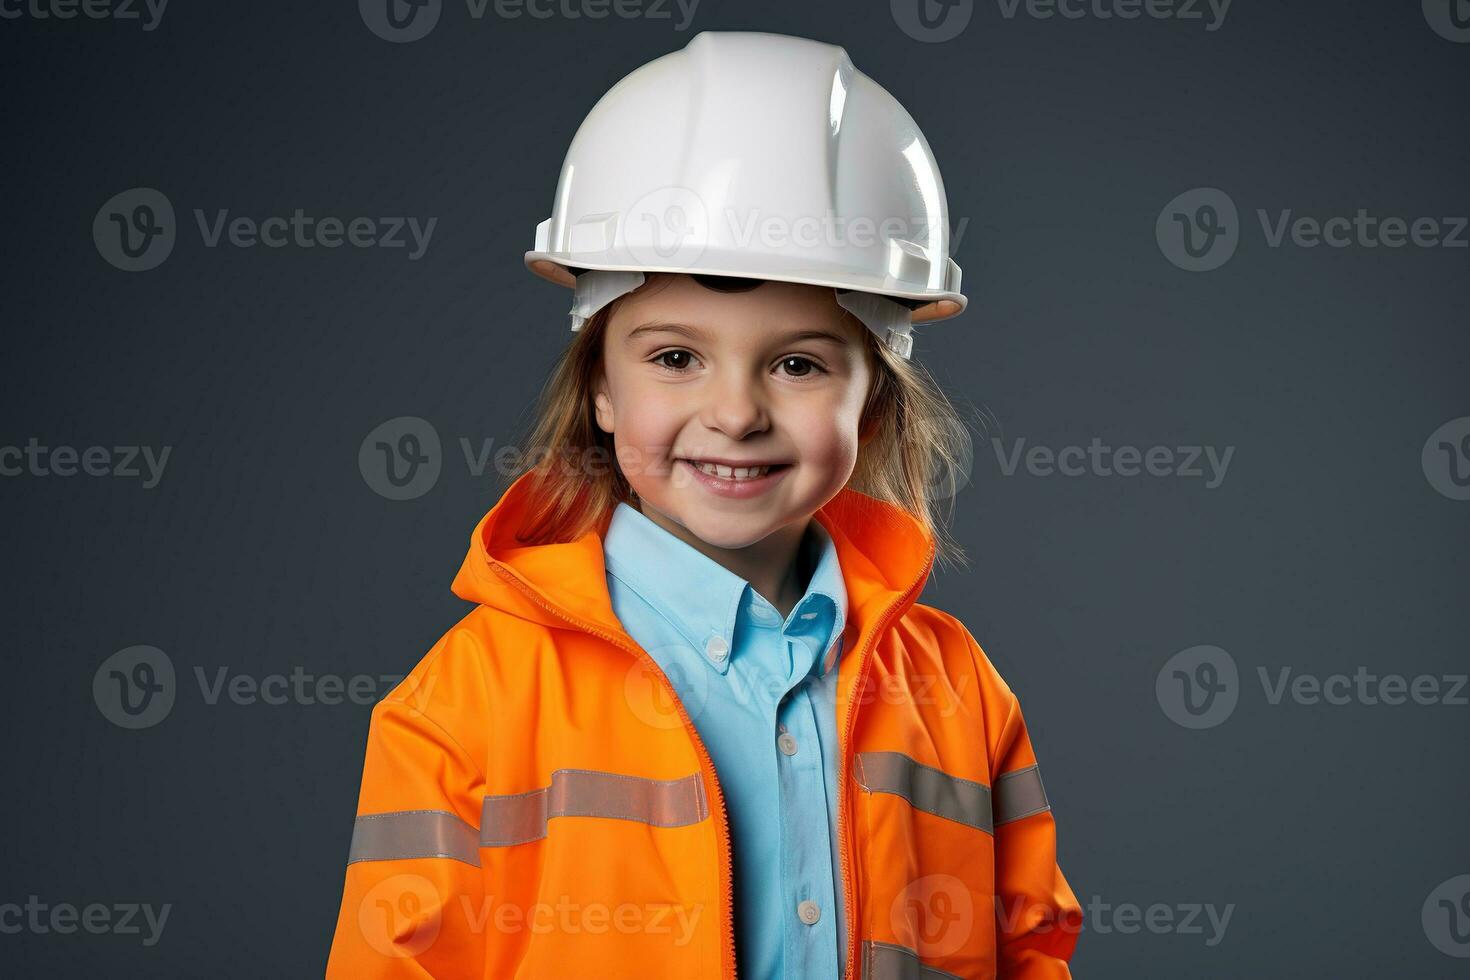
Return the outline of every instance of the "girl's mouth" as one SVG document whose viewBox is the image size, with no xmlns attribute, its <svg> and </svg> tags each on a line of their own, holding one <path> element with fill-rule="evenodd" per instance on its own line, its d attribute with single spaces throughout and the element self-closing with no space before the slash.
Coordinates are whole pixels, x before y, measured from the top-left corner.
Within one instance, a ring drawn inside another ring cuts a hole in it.
<svg viewBox="0 0 1470 980">
<path fill-rule="evenodd" d="M 760 494 L 780 480 L 791 467 L 790 463 L 761 463 L 739 466 L 694 459 L 680 458 L 678 462 L 687 468 L 697 482 L 712 492 L 721 496 L 743 498 Z"/>
</svg>

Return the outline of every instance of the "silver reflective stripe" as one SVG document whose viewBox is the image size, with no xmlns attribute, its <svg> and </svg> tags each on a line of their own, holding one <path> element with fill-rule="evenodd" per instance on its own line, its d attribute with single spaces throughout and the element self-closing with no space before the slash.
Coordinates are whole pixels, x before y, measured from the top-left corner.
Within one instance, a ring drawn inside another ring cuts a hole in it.
<svg viewBox="0 0 1470 980">
<path fill-rule="evenodd" d="M 994 819 L 997 826 L 1007 822 L 1036 814 L 1051 809 L 1041 779 L 1038 766 L 1034 765 L 997 777 L 994 787 Z"/>
<path fill-rule="evenodd" d="M 709 811 L 699 773 L 674 780 L 658 780 L 590 770 L 564 769 L 553 772 L 551 785 L 527 793 L 484 797 L 479 846 L 506 846 L 545 838 L 548 820 L 553 817 L 584 816 L 630 820 L 662 827 L 682 826 L 705 820 Z"/>
<path fill-rule="evenodd" d="M 923 964 L 914 950 L 903 946 L 865 939 L 862 944 L 862 962 L 860 974 L 861 980 L 962 980 L 958 976 Z"/>
<path fill-rule="evenodd" d="M 413 810 L 362 815 L 356 818 L 347 863 L 422 858 L 448 858 L 479 867 L 479 833 L 475 828 L 450 812 L 435 810 Z"/>
<path fill-rule="evenodd" d="M 991 792 L 983 783 L 953 776 L 898 752 L 863 752 L 855 756 L 855 775 L 861 786 L 869 792 L 885 792 L 903 797 L 916 809 L 970 826 L 987 833 L 992 832 Z"/>
</svg>

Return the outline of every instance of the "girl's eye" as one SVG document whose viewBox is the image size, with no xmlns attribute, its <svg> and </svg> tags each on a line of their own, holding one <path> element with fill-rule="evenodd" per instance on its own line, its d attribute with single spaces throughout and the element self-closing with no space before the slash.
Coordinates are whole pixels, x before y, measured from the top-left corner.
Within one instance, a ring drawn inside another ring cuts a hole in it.
<svg viewBox="0 0 1470 980">
<path fill-rule="evenodd" d="M 689 367 L 694 359 L 689 351 L 675 349 L 663 352 L 655 356 L 654 362 L 663 367 L 673 370 L 683 370 Z"/>
<path fill-rule="evenodd" d="M 821 372 L 821 368 L 811 359 L 800 356 L 789 356 L 782 359 L 780 363 L 781 368 L 791 377 L 804 377 L 814 372 Z"/>
</svg>

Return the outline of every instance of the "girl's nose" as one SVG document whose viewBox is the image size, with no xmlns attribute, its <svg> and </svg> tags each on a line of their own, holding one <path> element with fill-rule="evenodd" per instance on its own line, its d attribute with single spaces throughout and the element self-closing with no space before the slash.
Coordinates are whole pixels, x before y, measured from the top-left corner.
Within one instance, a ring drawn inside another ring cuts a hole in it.
<svg viewBox="0 0 1470 980">
<path fill-rule="evenodd" d="M 741 439 L 770 428 L 770 417 L 761 387 L 745 376 L 726 376 L 707 388 L 707 399 L 702 410 L 702 422 L 709 428 L 717 430 L 732 439 Z"/>
</svg>

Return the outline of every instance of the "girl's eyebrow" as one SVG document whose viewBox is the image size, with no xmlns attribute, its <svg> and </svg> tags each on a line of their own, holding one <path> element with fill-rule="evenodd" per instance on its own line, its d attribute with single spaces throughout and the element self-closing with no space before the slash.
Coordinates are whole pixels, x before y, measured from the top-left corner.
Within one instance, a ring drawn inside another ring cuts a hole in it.
<svg viewBox="0 0 1470 980">
<path fill-rule="evenodd" d="M 672 333 L 694 340 L 706 339 L 707 335 L 702 329 L 680 323 L 656 321 L 643 324 L 633 329 L 626 338 L 625 343 L 631 343 L 640 337 L 653 333 L 664 332 Z M 825 340 L 844 346 L 849 342 L 848 338 L 834 331 L 823 329 L 808 329 L 780 335 L 773 343 L 783 345 L 805 340 Z"/>
<path fill-rule="evenodd" d="M 625 343 L 632 343 L 640 337 L 651 333 L 668 332 L 680 335 L 692 340 L 698 340 L 705 339 L 705 333 L 701 330 L 681 323 L 657 321 L 653 321 L 641 325 L 633 329 L 625 339 Z"/>
</svg>

